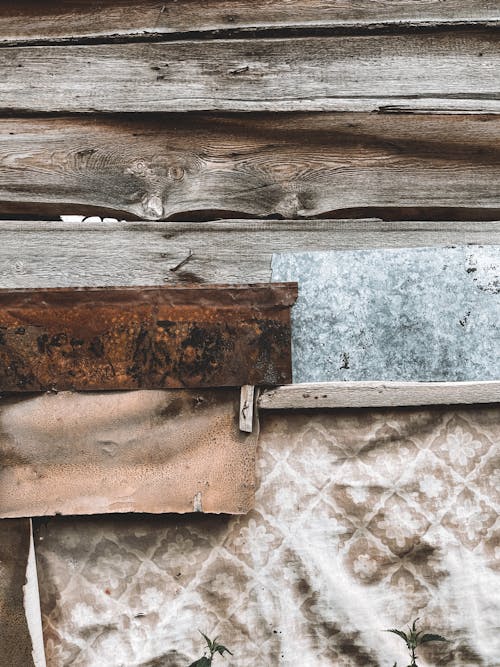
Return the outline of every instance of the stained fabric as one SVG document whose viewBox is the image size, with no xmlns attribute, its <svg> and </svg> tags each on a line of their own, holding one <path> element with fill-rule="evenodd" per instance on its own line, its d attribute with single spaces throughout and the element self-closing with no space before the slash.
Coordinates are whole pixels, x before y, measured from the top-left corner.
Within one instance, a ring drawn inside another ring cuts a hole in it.
<svg viewBox="0 0 500 667">
<path fill-rule="evenodd" d="M 0 517 L 37 516 L 59 514 L 94 514 L 114 512 L 207 512 L 244 513 L 253 507 L 255 483 L 255 453 L 257 429 L 250 435 L 239 431 L 239 389 L 193 390 L 45 394 L 27 398 L 19 395 L 4 399 L 0 404 Z"/>
<path fill-rule="evenodd" d="M 26 582 L 26 576 L 29 554 L 31 529 L 29 520 L 22 519 L 0 520 L 0 664 L 10 667 L 33 667 L 32 644 L 26 617 L 23 588 Z"/>
<path fill-rule="evenodd" d="M 297 666 L 304 667 L 406 665 L 408 661 L 400 639 L 382 630 L 401 626 L 420 616 L 420 627 L 441 633 L 451 640 L 446 644 L 429 644 L 421 652 L 420 666 L 496 667 L 500 653 L 500 614 L 499 471 L 500 407 L 265 413 L 258 452 L 258 485 L 255 510 L 242 517 L 201 516 L 58 518 L 41 521 L 36 540 L 48 667 L 185 666 L 201 653 L 203 642 L 197 629 L 220 638 L 235 654 L 220 664 L 242 667 Z"/>
</svg>

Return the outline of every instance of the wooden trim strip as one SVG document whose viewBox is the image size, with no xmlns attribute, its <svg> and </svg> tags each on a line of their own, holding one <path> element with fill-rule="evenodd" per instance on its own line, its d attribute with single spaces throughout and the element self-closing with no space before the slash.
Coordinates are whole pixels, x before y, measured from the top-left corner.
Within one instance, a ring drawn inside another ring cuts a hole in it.
<svg viewBox="0 0 500 667">
<path fill-rule="evenodd" d="M 309 383 L 283 386 L 263 391 L 258 401 L 259 408 L 269 410 L 325 408 L 371 408 L 405 406 L 500 403 L 500 382 L 494 381 L 485 382 L 437 382 L 433 383 L 421 382 L 339 382 Z"/>
<path fill-rule="evenodd" d="M 374 111 L 394 107 L 439 109 L 445 111 L 475 110 L 500 113 L 497 73 L 500 69 L 500 45 L 496 29 L 486 29 L 472 31 L 448 30 L 382 35 L 214 40 L 184 40 L 172 42 L 54 46 L 25 46 L 0 49 L 0 111 L 11 114 L 44 112 L 111 113 L 198 111 Z"/>
<path fill-rule="evenodd" d="M 215 36 L 250 30 L 368 28 L 391 26 L 425 27 L 443 25 L 497 25 L 500 20 L 499 4 L 494 0 L 430 0 L 417 2 L 410 0 L 357 0 L 353 3 L 342 0 L 294 0 L 290 2 L 266 0 L 211 0 L 207 2 L 180 0 L 169 2 L 154 0 L 102 0 L 98 2 L 85 2 L 74 0 L 56 3 L 45 0 L 19 0 L 15 3 L 0 3 L 0 45 L 29 43 L 50 44 L 87 40 L 126 39 L 139 38 L 144 41 L 160 35 L 175 35 L 189 33 L 207 33 Z"/>
</svg>

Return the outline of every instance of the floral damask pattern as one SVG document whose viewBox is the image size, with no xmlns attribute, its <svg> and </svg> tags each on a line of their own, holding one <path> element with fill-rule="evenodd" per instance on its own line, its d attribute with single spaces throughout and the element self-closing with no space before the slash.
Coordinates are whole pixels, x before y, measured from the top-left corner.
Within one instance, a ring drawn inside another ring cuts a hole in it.
<svg viewBox="0 0 500 667">
<path fill-rule="evenodd" d="M 422 658 L 422 665 L 498 666 L 500 610 L 499 469 L 500 411 L 497 407 L 413 409 L 264 414 L 258 456 L 259 481 L 254 512 L 242 517 L 206 516 L 133 516 L 43 520 L 37 530 L 37 548 L 48 667 L 161 667 L 185 667 L 201 650 L 197 629 L 220 636 L 235 654 L 225 664 L 237 667 L 296 665 L 303 667 L 394 665 L 406 663 L 397 639 L 381 631 L 420 616 L 422 625 L 432 626 L 450 639 L 449 645 L 430 645 Z"/>
</svg>

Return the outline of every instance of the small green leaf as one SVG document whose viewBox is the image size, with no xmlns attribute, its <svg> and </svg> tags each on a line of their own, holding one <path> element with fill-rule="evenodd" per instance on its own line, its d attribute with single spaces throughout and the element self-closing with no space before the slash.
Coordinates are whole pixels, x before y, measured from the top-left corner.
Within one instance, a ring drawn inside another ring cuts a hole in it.
<svg viewBox="0 0 500 667">
<path fill-rule="evenodd" d="M 231 655 L 233 655 L 231 651 L 226 647 L 222 645 L 218 644 L 216 644 L 214 649 L 214 653 L 217 652 L 222 656 L 223 656 L 225 652 Z"/>
<path fill-rule="evenodd" d="M 189 667 L 211 667 L 212 663 L 210 659 L 206 657 L 202 657 L 191 664 Z"/>
<path fill-rule="evenodd" d="M 212 642 L 207 635 L 200 631 L 199 631 L 201 635 L 202 635 L 206 642 L 208 647 L 211 652 L 213 651 L 213 646 Z M 215 640 L 214 641 L 215 643 Z"/>
<path fill-rule="evenodd" d="M 437 641 L 440 642 L 447 642 L 448 640 L 440 635 L 436 634 L 428 633 L 429 634 L 424 634 L 419 640 L 419 644 L 423 644 L 424 643 Z"/>
</svg>

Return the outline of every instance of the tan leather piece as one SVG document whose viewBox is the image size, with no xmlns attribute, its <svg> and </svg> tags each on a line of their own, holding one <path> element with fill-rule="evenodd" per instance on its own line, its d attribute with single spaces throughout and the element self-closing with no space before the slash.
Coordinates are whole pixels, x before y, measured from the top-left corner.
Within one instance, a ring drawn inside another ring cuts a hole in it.
<svg viewBox="0 0 500 667">
<path fill-rule="evenodd" d="M 254 476 L 257 429 L 251 434 L 243 434 L 238 427 L 239 389 L 218 389 L 200 391 L 180 390 L 92 393 L 72 393 L 46 394 L 29 397 L 9 397 L 0 402 L 0 517 L 14 517 L 62 514 L 94 514 L 114 512 L 184 513 L 196 511 L 237 514 L 244 513 L 253 507 L 255 482 Z"/>
</svg>

